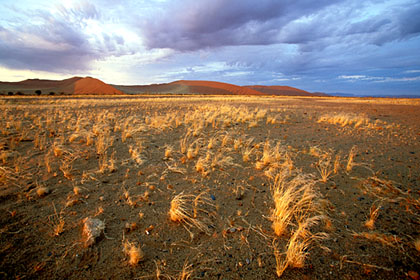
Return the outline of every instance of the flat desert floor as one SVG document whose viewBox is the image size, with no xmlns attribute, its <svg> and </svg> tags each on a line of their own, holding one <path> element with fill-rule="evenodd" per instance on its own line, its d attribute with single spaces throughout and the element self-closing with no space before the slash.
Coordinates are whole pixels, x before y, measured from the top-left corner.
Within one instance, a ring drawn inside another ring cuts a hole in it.
<svg viewBox="0 0 420 280">
<path fill-rule="evenodd" d="M 315 98 L 291 97 L 221 97 L 213 96 L 123 97 L 1 97 L 0 102 L 0 279 L 278 279 L 420 279 L 420 101 L 399 99 Z"/>
</svg>

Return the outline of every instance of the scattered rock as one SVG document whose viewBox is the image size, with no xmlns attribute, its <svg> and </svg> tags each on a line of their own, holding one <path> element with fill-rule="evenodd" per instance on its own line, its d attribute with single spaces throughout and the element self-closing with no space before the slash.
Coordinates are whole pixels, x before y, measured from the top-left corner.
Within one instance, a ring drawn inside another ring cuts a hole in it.
<svg viewBox="0 0 420 280">
<path fill-rule="evenodd" d="M 414 271 L 410 271 L 406 274 L 410 277 L 410 279 L 416 280 L 420 280 L 420 276 L 419 273 L 418 273 Z"/>
<path fill-rule="evenodd" d="M 96 239 L 100 237 L 102 235 L 105 228 L 105 223 L 102 221 L 96 218 L 92 218 L 88 217 L 83 220 L 84 224 L 83 229 L 83 234 L 85 242 L 85 246 L 88 247 L 92 245 L 96 242 Z"/>
</svg>

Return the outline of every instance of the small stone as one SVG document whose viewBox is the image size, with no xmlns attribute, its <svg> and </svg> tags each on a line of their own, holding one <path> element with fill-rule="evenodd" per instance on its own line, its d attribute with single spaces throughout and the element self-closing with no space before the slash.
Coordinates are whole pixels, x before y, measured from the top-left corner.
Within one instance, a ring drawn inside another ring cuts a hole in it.
<svg viewBox="0 0 420 280">
<path fill-rule="evenodd" d="M 88 247 L 92 245 L 96 242 L 96 239 L 102 235 L 105 228 L 105 223 L 102 221 L 96 218 L 92 218 L 88 217 L 83 220 L 84 224 L 83 229 L 83 234 L 85 238 L 85 246 Z"/>
<path fill-rule="evenodd" d="M 418 273 L 414 271 L 410 271 L 407 273 L 410 278 L 414 280 L 420 280 L 420 276 L 419 273 Z"/>
</svg>

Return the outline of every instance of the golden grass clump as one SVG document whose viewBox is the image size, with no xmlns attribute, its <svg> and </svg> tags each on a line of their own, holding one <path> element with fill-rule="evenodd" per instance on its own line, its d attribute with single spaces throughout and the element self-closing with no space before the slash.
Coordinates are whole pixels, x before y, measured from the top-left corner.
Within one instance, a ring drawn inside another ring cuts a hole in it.
<svg viewBox="0 0 420 280">
<path fill-rule="evenodd" d="M 357 152 L 357 147 L 355 146 L 353 146 L 350 151 L 348 157 L 348 161 L 346 167 L 346 171 L 349 172 L 351 171 L 355 164 L 354 161 L 354 157 L 356 156 Z"/>
<path fill-rule="evenodd" d="M 374 226 L 376 220 L 379 215 L 379 213 L 380 207 L 375 207 L 377 206 L 373 205 L 372 206 L 370 209 L 370 213 L 368 218 L 364 224 L 364 226 L 371 230 L 372 230 L 375 228 L 375 224 Z"/>
<path fill-rule="evenodd" d="M 144 260 L 145 255 L 140 246 L 136 246 L 136 245 L 128 241 L 125 241 L 123 244 L 123 251 L 128 257 L 128 262 L 131 266 L 135 266 L 140 262 Z"/>
<path fill-rule="evenodd" d="M 415 248 L 419 253 L 420 251 L 420 238 L 417 238 L 413 243 Z"/>
<path fill-rule="evenodd" d="M 50 193 L 50 190 L 46 187 L 41 186 L 37 188 L 36 192 L 39 197 L 43 197 Z"/>
<path fill-rule="evenodd" d="M 200 157 L 197 161 L 195 167 L 196 171 L 202 174 L 203 177 L 207 176 L 209 174 L 208 167 L 207 159 L 203 157 Z"/>
<path fill-rule="evenodd" d="M 212 137 L 211 139 L 210 137 L 207 147 L 209 149 L 213 149 L 215 146 L 217 142 L 217 137 Z"/>
<path fill-rule="evenodd" d="M 210 214 L 203 207 L 209 206 L 214 207 L 210 200 L 203 195 L 206 193 L 201 193 L 197 196 L 191 195 L 187 195 L 181 192 L 172 199 L 170 206 L 169 214 L 170 220 L 174 222 L 183 223 L 190 227 L 195 227 L 201 231 L 209 234 L 209 229 L 207 225 L 207 219 L 200 214 Z"/>
<path fill-rule="evenodd" d="M 142 165 L 144 163 L 144 159 L 143 161 L 141 153 L 141 149 L 140 147 L 136 147 L 130 146 L 129 148 L 129 152 L 131 157 L 138 165 Z"/>
<path fill-rule="evenodd" d="M 318 123 L 324 122 L 337 125 L 342 125 L 340 126 L 344 127 L 348 125 L 351 126 L 353 125 L 355 129 L 363 125 L 369 126 L 373 126 L 370 122 L 369 118 L 362 114 L 357 115 L 355 114 L 343 113 L 339 113 L 337 114 L 326 114 L 322 116 L 318 119 Z"/>
<path fill-rule="evenodd" d="M 321 177 L 321 181 L 325 184 L 328 180 L 333 171 L 333 169 L 331 165 L 331 154 L 327 152 L 328 153 L 325 153 L 320 157 L 318 162 L 316 165 L 316 167 Z"/>
<path fill-rule="evenodd" d="M 80 187 L 76 186 L 73 188 L 73 191 L 75 195 L 79 195 L 81 192 L 81 191 Z"/>
<path fill-rule="evenodd" d="M 340 155 L 336 155 L 334 163 L 334 167 L 333 172 L 334 170 L 334 174 L 337 174 L 339 170 L 341 167 L 340 161 L 341 157 Z"/>
<path fill-rule="evenodd" d="M 388 235 L 375 232 L 364 232 L 360 233 L 354 233 L 352 234 L 354 238 L 364 238 L 373 241 L 378 242 L 384 245 L 391 246 L 389 247 L 394 247 L 400 243 L 401 241 L 402 240 L 398 237 L 393 235 Z"/>
<path fill-rule="evenodd" d="M 307 213 L 315 210 L 316 206 L 314 199 L 316 198 L 316 194 L 313 188 L 315 183 L 315 181 L 310 177 L 302 174 L 298 174 L 293 178 L 289 180 L 290 175 L 290 171 L 286 169 L 283 169 L 275 176 L 274 183 L 271 188 L 274 202 L 274 208 L 271 213 L 272 227 L 276 235 L 280 236 L 287 232 L 289 226 L 293 218 L 300 213 Z"/>
<path fill-rule="evenodd" d="M 164 154 L 164 157 L 167 159 L 172 157 L 173 151 L 173 147 L 171 146 L 166 146 Z"/>
<path fill-rule="evenodd" d="M 52 235 L 55 236 L 59 236 L 62 232 L 63 234 L 64 230 L 65 222 L 61 211 L 60 214 L 58 214 L 54 204 L 53 203 L 54 213 L 54 214 L 48 217 L 49 220 L 52 225 L 53 232 Z"/>
<path fill-rule="evenodd" d="M 303 220 L 298 221 L 298 226 L 292 235 L 287 245 L 285 254 L 285 258 L 282 258 L 279 249 L 275 246 L 273 241 L 274 249 L 274 253 L 276 260 L 276 273 L 279 278 L 283 274 L 287 267 L 299 268 L 303 268 L 305 264 L 305 260 L 309 253 L 308 251 L 309 247 L 314 241 L 318 241 L 326 238 L 329 236 L 325 233 L 320 233 L 314 234 L 310 232 L 310 228 L 318 223 L 321 217 L 322 216 L 316 216 L 308 218 L 303 216 Z"/>
<path fill-rule="evenodd" d="M 405 192 L 396 186 L 395 187 L 395 182 L 388 180 L 381 179 L 376 176 L 372 176 L 362 181 L 359 186 L 363 191 L 367 193 L 380 199 L 403 197 L 407 197 L 409 195 L 409 191 Z M 407 198 L 408 201 L 414 202 L 415 205 L 416 202 Z"/>
<path fill-rule="evenodd" d="M 179 274 L 178 279 L 181 280 L 186 280 L 190 279 L 194 271 L 192 267 L 193 267 L 193 264 L 189 264 L 188 265 L 187 260 L 184 264 L 182 269 L 180 273 Z"/>
</svg>

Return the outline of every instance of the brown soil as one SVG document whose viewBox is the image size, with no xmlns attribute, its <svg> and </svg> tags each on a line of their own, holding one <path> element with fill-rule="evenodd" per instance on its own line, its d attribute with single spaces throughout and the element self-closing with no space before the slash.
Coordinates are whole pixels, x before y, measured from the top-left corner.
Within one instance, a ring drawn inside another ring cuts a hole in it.
<svg viewBox="0 0 420 280">
<path fill-rule="evenodd" d="M 223 97 L 121 98 L 117 97 L 63 98 L 4 98 L 0 99 L 1 114 L 0 123 L 0 279 L 156 279 L 159 274 L 161 279 L 192 279 L 277 279 L 274 246 L 283 254 L 295 225 L 290 225 L 288 233 L 280 237 L 273 233 L 270 217 L 274 204 L 270 188 L 274 181 L 267 176 L 268 166 L 257 171 L 256 162 L 262 157 L 264 143 L 279 144 L 294 164 L 291 171 L 313 177 L 323 218 L 310 229 L 312 234 L 327 233 L 329 237 L 312 243 L 303 253 L 307 253 L 303 268 L 287 267 L 282 279 L 418 279 L 420 271 L 420 253 L 413 243 L 420 238 L 420 103 L 416 100 L 260 97 Z M 182 192 L 187 195 L 202 196 L 206 201 L 197 217 L 207 225 L 206 232 L 179 222 L 171 222 L 168 212 L 173 198 Z M 320 180 L 317 164 L 322 156 L 317 150 L 340 156 L 338 173 L 332 173 L 325 183 Z M 326 113 L 334 115 L 340 113 L 366 117 L 369 122 L 360 126 L 331 124 L 317 120 Z M 91 246 L 87 246 L 83 223 L 87 217 L 100 219 L 105 225 L 104 232 Z M 222 156 L 208 171 L 206 176 L 196 170 L 197 160 L 208 155 L 213 159 L 218 155 Z M 141 248 L 144 258 L 136 265 L 130 265 L 126 242 Z M 380 209 L 372 230 L 364 226 L 372 206 Z M 183 138 L 198 152 L 190 158 L 180 150 Z M 358 147 L 351 170 L 346 170 L 350 149 Z M 200 122 L 219 109 L 220 117 L 209 123 Z M 244 163 L 242 155 L 246 147 L 252 148 L 250 160 Z M 174 147 L 172 154 L 165 159 L 167 145 Z M 236 118 L 242 111 L 252 118 Z M 210 150 L 208 143 L 211 138 L 217 139 Z M 221 164 L 222 160 L 231 157 L 231 163 Z"/>
</svg>

